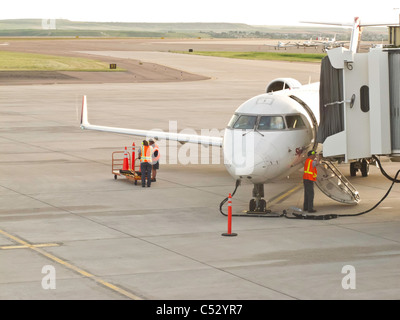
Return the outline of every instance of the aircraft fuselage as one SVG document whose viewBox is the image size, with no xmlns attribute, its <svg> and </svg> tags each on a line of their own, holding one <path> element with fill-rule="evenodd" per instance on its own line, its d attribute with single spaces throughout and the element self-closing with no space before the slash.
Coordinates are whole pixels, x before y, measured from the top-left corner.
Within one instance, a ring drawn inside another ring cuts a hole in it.
<svg viewBox="0 0 400 320">
<path fill-rule="evenodd" d="M 295 90 L 283 90 L 278 92 L 261 94 L 248 100 L 239 107 L 235 112 L 225 131 L 223 143 L 225 165 L 227 170 L 234 178 L 250 182 L 254 184 L 263 184 L 280 177 L 289 175 L 301 166 L 308 151 L 314 147 L 315 135 L 312 122 L 308 113 L 298 101 L 292 98 L 302 94 L 304 104 L 308 93 L 309 97 L 315 96 L 315 89 L 318 85 L 313 85 L 314 94 L 310 94 L 310 90 L 299 89 Z M 314 98 L 309 105 L 311 110 L 319 109 Z"/>
</svg>

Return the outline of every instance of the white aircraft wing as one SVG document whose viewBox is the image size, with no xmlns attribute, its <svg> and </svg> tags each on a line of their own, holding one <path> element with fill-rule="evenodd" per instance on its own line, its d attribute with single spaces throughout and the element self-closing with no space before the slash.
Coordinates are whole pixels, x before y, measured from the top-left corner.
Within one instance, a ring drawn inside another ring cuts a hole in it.
<svg viewBox="0 0 400 320">
<path fill-rule="evenodd" d="M 305 21 L 300 21 L 300 23 L 315 24 L 325 25 L 336 26 L 349 27 L 353 27 L 354 25 L 354 23 L 337 23 L 335 22 L 331 23 L 327 22 Z M 382 26 L 399 26 L 400 24 L 399 22 L 396 22 L 392 23 L 367 23 L 369 24 L 360 23 L 359 26 L 362 27 Z"/>
<path fill-rule="evenodd" d="M 168 132 L 149 130 L 131 129 L 114 127 L 95 125 L 90 124 L 88 120 L 87 100 L 85 95 L 83 98 L 81 118 L 81 123 L 80 125 L 81 129 L 100 131 L 116 133 L 145 137 L 149 139 L 153 138 L 157 140 L 166 140 L 177 141 L 181 143 L 192 143 L 205 145 L 222 147 L 223 138 L 221 137 L 206 136 L 189 134 Z"/>
</svg>

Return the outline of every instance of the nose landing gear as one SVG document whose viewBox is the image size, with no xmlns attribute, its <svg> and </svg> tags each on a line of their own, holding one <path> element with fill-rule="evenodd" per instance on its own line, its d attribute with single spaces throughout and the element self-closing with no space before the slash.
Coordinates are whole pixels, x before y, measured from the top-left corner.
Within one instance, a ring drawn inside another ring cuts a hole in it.
<svg viewBox="0 0 400 320">
<path fill-rule="evenodd" d="M 258 213 L 256 214 L 265 213 L 272 213 L 270 212 L 272 211 L 267 209 L 267 203 L 265 199 L 263 199 L 264 195 L 264 185 L 262 184 L 254 184 L 252 195 L 255 198 L 250 200 L 249 205 L 249 210 L 245 212 L 249 214 L 253 214 Z"/>
<path fill-rule="evenodd" d="M 253 197 L 255 198 L 250 201 L 249 207 L 249 211 L 244 212 L 247 214 L 236 214 L 232 216 L 251 217 L 256 217 L 271 218 L 280 217 L 284 215 L 282 214 L 274 213 L 266 208 L 267 203 L 266 200 L 262 199 L 264 196 L 264 184 L 255 184 L 253 190 Z M 222 215 L 227 216 L 222 210 L 223 205 L 229 200 L 227 196 L 220 204 L 220 211 Z M 236 182 L 236 186 L 231 196 L 233 197 L 237 189 L 240 184 L 241 180 L 237 179 Z"/>
</svg>

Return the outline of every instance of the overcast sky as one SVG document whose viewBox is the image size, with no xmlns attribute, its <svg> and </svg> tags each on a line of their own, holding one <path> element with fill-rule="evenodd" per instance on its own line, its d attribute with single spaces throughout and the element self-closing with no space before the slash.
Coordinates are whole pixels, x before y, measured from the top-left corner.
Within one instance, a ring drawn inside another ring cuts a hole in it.
<svg viewBox="0 0 400 320">
<path fill-rule="evenodd" d="M 0 14 L 0 19 L 38 18 L 43 19 L 67 19 L 75 21 L 133 22 L 225 22 L 244 23 L 252 25 L 296 25 L 300 21 L 352 22 L 354 17 L 359 16 L 364 23 L 389 22 L 399 21 L 400 10 L 395 8 L 400 8 L 400 0 L 385 0 L 377 2 L 361 0 L 337 0 L 333 1 L 309 0 L 296 1 L 290 0 L 277 1 L 259 0 L 200 0 L 196 1 L 186 0 L 115 0 L 111 1 L 95 0 L 12 0 L 3 5 Z"/>
</svg>

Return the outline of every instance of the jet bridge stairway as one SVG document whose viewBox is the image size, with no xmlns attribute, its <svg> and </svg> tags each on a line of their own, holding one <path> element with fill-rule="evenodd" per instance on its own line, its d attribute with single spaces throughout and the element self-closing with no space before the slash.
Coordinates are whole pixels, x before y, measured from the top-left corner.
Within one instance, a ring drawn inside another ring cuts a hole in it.
<svg viewBox="0 0 400 320">
<path fill-rule="evenodd" d="M 355 188 L 348 180 L 338 169 L 333 163 L 327 160 L 323 160 L 317 167 L 317 172 L 318 172 L 316 184 L 319 189 L 327 196 L 334 200 L 342 203 L 355 205 L 360 202 L 360 197 L 358 192 Z"/>
</svg>

